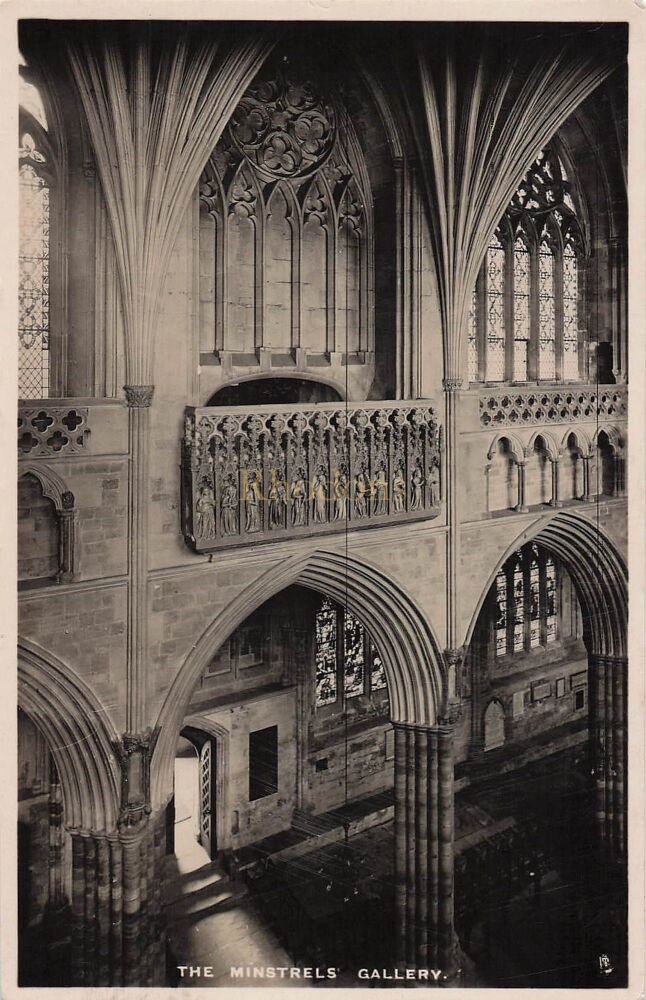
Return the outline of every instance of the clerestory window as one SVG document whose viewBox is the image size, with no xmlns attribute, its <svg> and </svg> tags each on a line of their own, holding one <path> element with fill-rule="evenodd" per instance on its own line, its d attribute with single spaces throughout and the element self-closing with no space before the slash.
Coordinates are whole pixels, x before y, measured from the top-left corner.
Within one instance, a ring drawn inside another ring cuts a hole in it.
<svg viewBox="0 0 646 1000">
<path fill-rule="evenodd" d="M 582 232 L 573 196 L 574 190 L 561 159 L 552 147 L 546 147 L 533 163 L 490 241 L 470 304 L 468 319 L 468 373 L 470 382 L 578 381 L 586 378 L 585 334 L 582 313 L 582 274 L 585 255 Z"/>
</svg>

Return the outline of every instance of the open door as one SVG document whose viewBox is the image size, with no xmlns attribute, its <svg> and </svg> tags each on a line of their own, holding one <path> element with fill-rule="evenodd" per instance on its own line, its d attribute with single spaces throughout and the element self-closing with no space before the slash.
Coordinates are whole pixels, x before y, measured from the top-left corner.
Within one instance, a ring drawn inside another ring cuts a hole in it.
<svg viewBox="0 0 646 1000">
<path fill-rule="evenodd" d="M 200 795 L 199 804 L 199 841 L 212 859 L 216 854 L 215 834 L 216 825 L 214 821 L 213 811 L 215 802 L 215 798 L 213 794 L 215 758 L 213 752 L 213 743 L 212 739 L 206 739 L 201 749 L 199 757 Z"/>
</svg>

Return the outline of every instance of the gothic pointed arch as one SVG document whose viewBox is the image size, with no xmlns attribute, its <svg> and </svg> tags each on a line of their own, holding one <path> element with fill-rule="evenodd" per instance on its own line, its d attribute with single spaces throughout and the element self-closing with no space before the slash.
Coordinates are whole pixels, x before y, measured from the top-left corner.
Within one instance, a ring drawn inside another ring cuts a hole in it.
<svg viewBox="0 0 646 1000">
<path fill-rule="evenodd" d="M 48 743 L 61 779 L 66 825 L 71 830 L 99 832 L 115 830 L 119 815 L 121 776 L 116 754 L 119 738 L 109 713 L 83 680 L 65 664 L 30 640 L 20 638 L 18 645 L 18 704 L 42 731 Z"/>
<path fill-rule="evenodd" d="M 528 456 L 532 454 L 538 439 L 542 440 L 544 446 L 549 458 L 553 461 L 558 459 L 560 452 L 559 447 L 552 433 L 547 428 L 539 428 L 531 436 L 525 449 L 525 454 Z"/>
<path fill-rule="evenodd" d="M 195 644 L 169 691 L 158 718 L 158 735 L 152 760 L 151 784 L 153 809 L 163 805 L 172 787 L 172 762 L 177 735 L 182 725 L 193 688 L 215 651 L 248 615 L 272 596 L 292 584 L 297 583 L 321 593 L 346 606 L 362 624 L 380 652 L 386 673 L 393 721 L 427 726 L 436 724 L 442 714 L 446 688 L 445 666 L 439 645 L 425 616 L 400 585 L 369 563 L 352 558 L 346 559 L 343 553 L 316 550 L 287 561 L 280 567 L 265 574 L 234 600 L 205 631 Z"/>
<path fill-rule="evenodd" d="M 502 566 L 524 544 L 530 541 L 542 546 L 561 561 L 574 584 L 581 605 L 586 626 L 584 636 L 589 653 L 599 656 L 625 657 L 627 653 L 627 617 L 628 595 L 627 570 L 624 560 L 611 539 L 598 525 L 577 514 L 567 511 L 560 511 L 546 521 L 539 519 L 531 529 L 526 528 L 505 549 L 487 580 L 479 598 L 466 634 L 465 646 L 470 643 L 482 606 Z"/>
</svg>

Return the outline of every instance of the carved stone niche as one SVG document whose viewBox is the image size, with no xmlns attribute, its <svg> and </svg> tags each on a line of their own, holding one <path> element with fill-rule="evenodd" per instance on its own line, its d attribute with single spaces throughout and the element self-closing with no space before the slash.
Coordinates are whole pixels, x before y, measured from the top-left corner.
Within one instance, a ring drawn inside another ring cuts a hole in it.
<svg viewBox="0 0 646 1000">
<path fill-rule="evenodd" d="M 45 464 L 39 463 L 21 463 L 19 473 L 19 482 L 29 476 L 39 483 L 42 496 L 53 503 L 57 527 L 57 570 L 39 579 L 50 578 L 59 583 L 70 583 L 78 571 L 76 535 L 77 523 L 77 511 L 74 496 L 61 477 Z M 24 587 L 37 580 L 37 576 L 18 580 Z M 22 514 L 19 509 L 19 519 Z M 19 562 L 21 556 L 19 551 Z"/>
<path fill-rule="evenodd" d="M 315 410 L 295 409 L 289 406 L 254 407 L 240 414 L 215 407 L 187 408 L 182 453 L 182 529 L 188 545 L 200 552 L 283 538 L 322 534 L 437 517 L 442 503 L 442 437 L 435 410 L 427 400 L 406 406 L 389 403 L 366 403 L 351 409 L 339 403 L 319 404 Z"/>
</svg>

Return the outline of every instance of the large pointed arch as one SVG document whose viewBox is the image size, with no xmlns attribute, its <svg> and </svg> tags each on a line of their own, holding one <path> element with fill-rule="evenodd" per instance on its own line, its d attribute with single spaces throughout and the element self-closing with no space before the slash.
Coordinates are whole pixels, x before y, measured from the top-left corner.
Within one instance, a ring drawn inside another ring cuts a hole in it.
<svg viewBox="0 0 646 1000">
<path fill-rule="evenodd" d="M 274 595 L 293 584 L 299 584 L 326 595 L 347 607 L 363 624 L 379 650 L 387 675 L 392 719 L 396 722 L 430 726 L 436 724 L 441 713 L 446 684 L 446 677 L 439 645 L 424 614 L 400 585 L 374 566 L 339 552 L 315 550 L 287 561 L 278 569 L 273 567 L 243 592 L 210 624 L 196 643 L 180 670 L 168 693 L 158 719 L 158 735 L 152 761 L 151 784 L 152 808 L 156 809 L 163 805 L 172 789 L 173 757 L 178 734 L 183 724 L 192 692 L 199 677 L 214 653 L 237 627 L 257 608 Z"/>
<path fill-rule="evenodd" d="M 609 537 L 597 524 L 569 511 L 560 511 L 546 521 L 541 520 L 521 532 L 504 551 L 486 582 L 472 617 L 465 640 L 465 648 L 469 644 L 486 597 L 501 567 L 518 548 L 530 541 L 536 542 L 560 560 L 574 583 L 586 623 L 585 638 L 589 654 L 622 657 L 627 656 L 627 618 L 628 596 L 627 570 L 624 560 Z"/>
<path fill-rule="evenodd" d="M 96 833 L 116 830 L 119 812 L 121 777 L 115 750 L 119 742 L 119 736 L 107 711 L 96 696 L 77 674 L 54 656 L 27 639 L 18 639 L 18 703 L 44 736 L 54 759 L 60 777 L 66 827 L 72 829 Z"/>
</svg>

